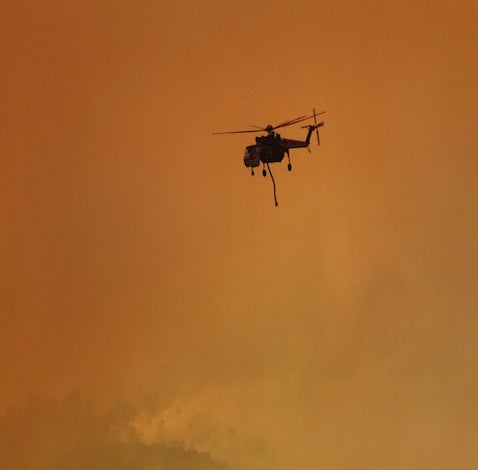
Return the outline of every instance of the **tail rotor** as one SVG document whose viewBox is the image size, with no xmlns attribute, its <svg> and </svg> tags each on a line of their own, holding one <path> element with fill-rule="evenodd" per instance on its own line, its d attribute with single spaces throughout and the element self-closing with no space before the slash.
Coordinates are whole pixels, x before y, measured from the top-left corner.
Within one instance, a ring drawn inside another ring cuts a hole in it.
<svg viewBox="0 0 478 470">
<path fill-rule="evenodd" d="M 324 123 L 322 122 L 318 124 L 317 121 L 317 114 L 315 108 L 313 108 L 313 110 L 314 126 L 316 131 L 317 141 L 317 142 L 320 147 L 320 137 L 319 133 L 318 128 L 324 125 Z"/>
<path fill-rule="evenodd" d="M 317 122 L 317 116 L 318 116 L 327 112 L 325 111 L 318 113 L 316 111 L 314 107 L 313 110 L 313 114 L 309 116 L 309 118 L 313 118 L 315 124 L 311 125 L 302 126 L 302 128 L 308 128 L 310 132 L 308 135 L 307 139 L 309 139 L 311 135 L 311 134 L 314 130 L 316 131 L 317 143 L 320 147 L 320 137 L 319 133 L 318 128 L 324 126 L 324 122 Z M 310 148 L 309 151 L 310 153 Z"/>
</svg>

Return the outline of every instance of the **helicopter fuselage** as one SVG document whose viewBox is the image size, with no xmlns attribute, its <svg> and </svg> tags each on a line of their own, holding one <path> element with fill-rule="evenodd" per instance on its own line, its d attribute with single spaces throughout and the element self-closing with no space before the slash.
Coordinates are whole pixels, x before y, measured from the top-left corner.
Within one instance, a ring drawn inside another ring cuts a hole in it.
<svg viewBox="0 0 478 470">
<path fill-rule="evenodd" d="M 244 155 L 244 163 L 246 167 L 254 168 L 262 164 L 280 162 L 283 160 L 285 153 L 289 154 L 289 149 L 294 148 L 308 147 L 312 131 L 324 123 L 320 123 L 319 125 L 313 126 L 309 126 L 309 128 L 305 141 L 303 141 L 292 139 L 282 139 L 278 133 L 272 132 L 265 136 L 256 137 L 256 145 L 251 145 L 246 147 Z"/>
<path fill-rule="evenodd" d="M 244 155 L 244 163 L 246 167 L 253 168 L 259 166 L 262 161 L 263 164 L 277 162 L 281 162 L 284 157 L 286 151 L 281 144 L 280 136 L 276 135 L 270 135 L 263 137 L 256 137 L 256 145 L 251 145 L 246 147 Z"/>
</svg>

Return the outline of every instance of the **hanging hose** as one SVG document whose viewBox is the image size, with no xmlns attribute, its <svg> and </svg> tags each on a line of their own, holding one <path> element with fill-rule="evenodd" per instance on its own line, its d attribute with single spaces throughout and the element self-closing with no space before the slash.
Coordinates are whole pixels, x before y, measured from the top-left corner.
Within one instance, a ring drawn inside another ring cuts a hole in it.
<svg viewBox="0 0 478 470">
<path fill-rule="evenodd" d="M 269 163 L 266 163 L 267 168 L 271 177 L 273 184 L 273 192 L 274 196 L 275 206 L 278 206 L 278 203 L 276 195 L 276 186 L 275 181 L 269 166 Z"/>
</svg>

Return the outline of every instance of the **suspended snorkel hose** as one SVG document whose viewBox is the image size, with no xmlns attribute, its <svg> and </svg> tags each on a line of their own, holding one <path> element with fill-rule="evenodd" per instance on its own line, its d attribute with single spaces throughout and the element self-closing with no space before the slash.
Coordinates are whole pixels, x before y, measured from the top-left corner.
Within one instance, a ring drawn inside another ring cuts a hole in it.
<svg viewBox="0 0 478 470">
<path fill-rule="evenodd" d="M 270 169 L 269 163 L 266 163 L 267 168 L 271 177 L 273 184 L 273 192 L 274 196 L 275 206 L 278 206 L 278 203 L 276 195 L 276 186 L 274 178 L 272 173 Z"/>
</svg>

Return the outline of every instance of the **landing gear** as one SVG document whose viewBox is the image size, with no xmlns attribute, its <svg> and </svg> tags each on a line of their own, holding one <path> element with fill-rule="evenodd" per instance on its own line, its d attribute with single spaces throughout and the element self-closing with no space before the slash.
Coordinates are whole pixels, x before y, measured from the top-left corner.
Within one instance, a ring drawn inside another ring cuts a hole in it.
<svg viewBox="0 0 478 470">
<path fill-rule="evenodd" d="M 254 174 L 254 170 L 255 169 L 251 168 L 251 176 L 254 176 L 255 172 Z"/>
<path fill-rule="evenodd" d="M 265 176 L 266 178 L 267 174 L 264 164 L 263 167 L 262 174 L 264 178 Z"/>
<path fill-rule="evenodd" d="M 288 171 L 291 171 L 292 169 L 292 164 L 291 166 L 289 151 L 287 150 L 288 166 L 287 165 Z"/>
</svg>

